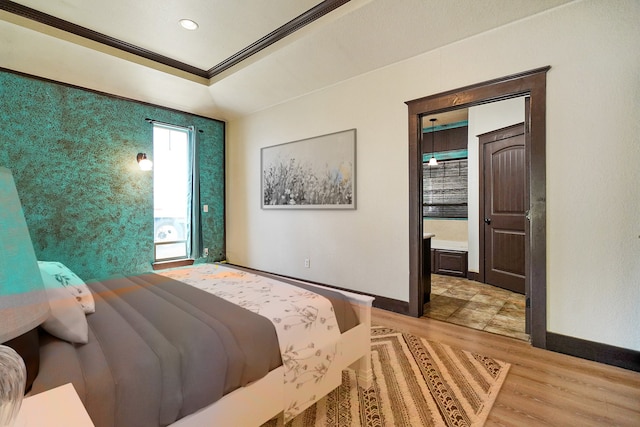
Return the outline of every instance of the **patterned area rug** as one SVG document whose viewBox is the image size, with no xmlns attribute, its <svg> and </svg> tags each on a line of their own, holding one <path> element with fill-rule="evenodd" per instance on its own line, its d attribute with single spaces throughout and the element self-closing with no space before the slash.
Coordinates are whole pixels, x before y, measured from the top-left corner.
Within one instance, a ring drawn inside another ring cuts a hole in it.
<svg viewBox="0 0 640 427">
<path fill-rule="evenodd" d="M 374 373 L 374 385 L 365 390 L 358 386 L 354 371 L 349 370 L 343 371 L 343 382 L 340 387 L 288 423 L 289 427 L 326 426 L 344 427 L 351 426 L 375 427 L 382 426 L 477 426 L 483 425 L 506 377 L 510 364 L 481 355 L 457 349 L 385 327 L 374 326 L 372 330 L 372 362 Z M 277 424 L 273 421 L 262 427 Z"/>
</svg>

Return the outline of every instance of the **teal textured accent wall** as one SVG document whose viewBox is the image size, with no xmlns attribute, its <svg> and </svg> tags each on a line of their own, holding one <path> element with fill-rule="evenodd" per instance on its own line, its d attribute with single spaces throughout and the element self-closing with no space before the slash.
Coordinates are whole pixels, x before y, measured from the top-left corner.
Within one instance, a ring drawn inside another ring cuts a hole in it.
<svg viewBox="0 0 640 427">
<path fill-rule="evenodd" d="M 12 170 L 38 260 L 60 261 L 86 280 L 103 278 L 115 274 L 134 274 L 150 271 L 153 260 L 153 173 L 139 170 L 135 157 L 138 152 L 152 153 L 152 125 L 146 122 L 147 118 L 182 126 L 196 126 L 200 167 L 201 203 L 209 205 L 209 212 L 202 215 L 203 245 L 209 248 L 209 261 L 224 260 L 224 122 L 114 97 L 0 70 L 0 165 Z"/>
</svg>

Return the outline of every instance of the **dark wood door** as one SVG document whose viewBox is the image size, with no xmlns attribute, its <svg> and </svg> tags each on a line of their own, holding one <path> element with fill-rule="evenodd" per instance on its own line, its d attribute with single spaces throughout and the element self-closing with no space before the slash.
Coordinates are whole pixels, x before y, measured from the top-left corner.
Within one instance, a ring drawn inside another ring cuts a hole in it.
<svg viewBox="0 0 640 427">
<path fill-rule="evenodd" d="M 524 123 L 492 132 L 479 136 L 483 151 L 483 162 L 482 166 L 484 211 L 482 217 L 484 232 L 484 282 L 523 294 L 525 294 L 525 245 L 526 241 L 525 224 L 527 211 L 526 194 L 525 142 Z"/>
</svg>

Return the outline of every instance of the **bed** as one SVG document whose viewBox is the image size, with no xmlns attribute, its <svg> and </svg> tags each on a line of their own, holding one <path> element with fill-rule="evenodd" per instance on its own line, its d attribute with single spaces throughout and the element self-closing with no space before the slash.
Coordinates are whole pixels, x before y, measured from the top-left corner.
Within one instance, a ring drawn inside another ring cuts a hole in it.
<svg viewBox="0 0 640 427">
<path fill-rule="evenodd" d="M 37 328 L 39 339 L 39 370 L 32 383 L 30 394 L 36 394 L 71 382 L 96 427 L 143 426 L 191 426 L 218 425 L 258 426 L 275 417 L 284 423 L 340 385 L 342 369 L 356 369 L 360 385 L 367 387 L 372 378 L 370 359 L 370 297 L 218 264 L 200 264 L 187 268 L 130 276 L 119 276 L 86 284 L 69 270 L 64 290 L 80 293 L 74 297 L 49 301 L 52 313 L 47 321 Z M 60 329 L 48 327 L 54 314 L 61 310 L 68 312 L 73 305 L 73 320 L 61 336 Z M 67 268 L 59 263 L 36 263 L 47 287 L 48 268 Z M 6 180 L 6 173 L 0 173 L 2 188 L 14 182 Z M 77 302 L 83 317 L 78 317 Z M 248 299 L 247 294 L 255 294 L 256 298 Z"/>
<path fill-rule="evenodd" d="M 170 271 L 168 276 L 156 274 L 122 277 L 87 284 L 95 300 L 95 312 L 87 316 L 89 339 L 86 344 L 73 344 L 41 331 L 40 338 L 40 371 L 32 386 L 32 393 L 38 393 L 71 381 L 97 427 L 131 425 L 147 426 L 258 425 L 280 414 L 285 422 L 290 411 L 294 416 L 314 402 L 307 400 L 293 408 L 285 398 L 285 368 L 273 324 L 265 317 L 183 282 L 170 278 L 171 273 L 179 273 L 182 279 L 188 281 L 191 275 L 207 269 L 217 269 L 223 274 L 254 278 L 263 284 L 280 282 L 244 271 L 218 265 L 201 265 L 190 268 Z M 363 384 L 369 381 L 369 298 L 315 287 L 331 298 L 341 333 L 332 363 L 338 372 L 354 363 Z M 310 395 L 316 401 L 340 384 L 340 374 L 324 382 L 314 383 Z M 312 289 L 313 285 L 301 284 L 303 290 Z M 205 282 L 215 286 L 215 280 Z"/>
</svg>

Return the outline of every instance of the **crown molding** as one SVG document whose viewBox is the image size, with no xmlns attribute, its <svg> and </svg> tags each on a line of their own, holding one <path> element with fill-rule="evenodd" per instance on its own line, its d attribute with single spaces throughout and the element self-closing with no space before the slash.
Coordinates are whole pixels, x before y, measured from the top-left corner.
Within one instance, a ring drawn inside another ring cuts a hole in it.
<svg viewBox="0 0 640 427">
<path fill-rule="evenodd" d="M 13 14 L 102 44 L 169 67 L 182 71 L 197 77 L 209 79 L 225 71 L 318 19 L 350 1 L 351 0 L 326 0 L 322 2 L 253 43 L 216 65 L 207 70 L 204 70 L 174 59 L 109 36 L 56 17 L 8 0 L 0 0 L 0 9 Z"/>
<path fill-rule="evenodd" d="M 351 0 L 326 0 L 307 11 L 243 49 L 208 70 L 208 74 L 209 78 L 216 76 L 282 39 L 304 27 L 350 1 Z"/>
</svg>

